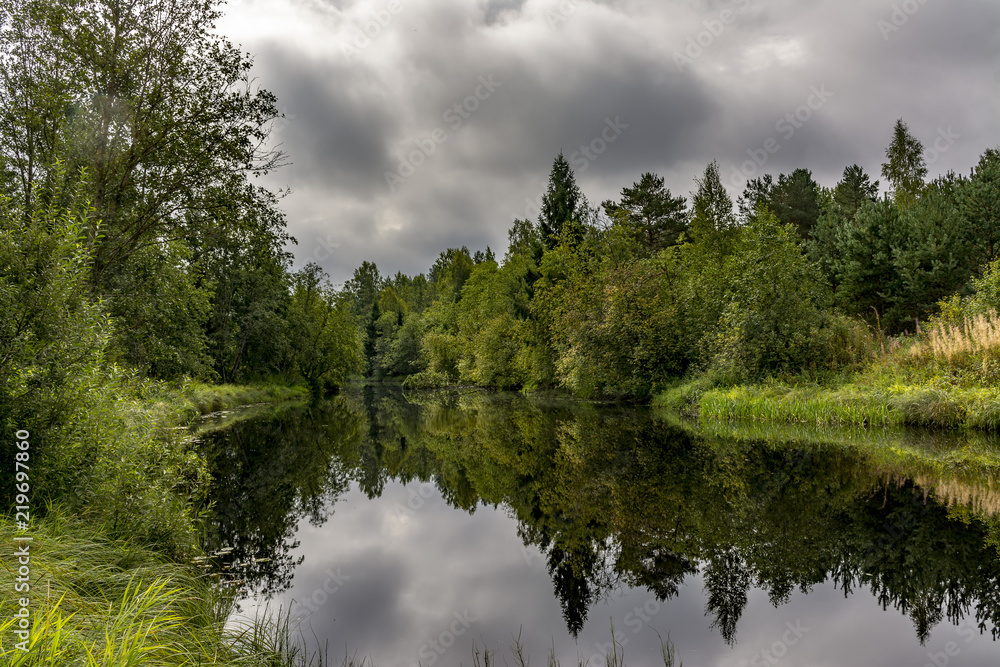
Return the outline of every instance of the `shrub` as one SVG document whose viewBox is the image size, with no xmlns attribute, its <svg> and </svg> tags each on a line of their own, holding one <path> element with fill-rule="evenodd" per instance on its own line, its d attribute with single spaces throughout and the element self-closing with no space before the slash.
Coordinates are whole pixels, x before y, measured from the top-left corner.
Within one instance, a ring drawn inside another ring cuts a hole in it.
<svg viewBox="0 0 1000 667">
<path fill-rule="evenodd" d="M 756 379 L 774 372 L 786 372 L 808 367 L 810 362 L 821 356 L 817 336 L 823 318 L 819 303 L 823 296 L 821 277 L 800 250 L 794 228 L 782 224 L 767 209 L 760 209 L 747 226 L 740 229 L 733 252 L 726 260 L 722 276 L 726 284 L 726 304 L 708 347 L 712 352 L 712 364 L 737 378 Z"/>
</svg>

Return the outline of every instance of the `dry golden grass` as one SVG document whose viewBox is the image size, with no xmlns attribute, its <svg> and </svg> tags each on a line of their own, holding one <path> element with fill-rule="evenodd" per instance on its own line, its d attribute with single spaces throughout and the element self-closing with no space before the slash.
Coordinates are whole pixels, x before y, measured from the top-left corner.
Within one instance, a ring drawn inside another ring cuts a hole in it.
<svg viewBox="0 0 1000 667">
<path fill-rule="evenodd" d="M 925 339 L 914 344 L 908 351 L 912 357 L 932 357 L 939 361 L 943 361 L 950 365 L 959 365 L 973 357 L 988 356 L 992 353 L 1000 353 L 1000 318 L 994 310 L 989 313 L 966 316 L 962 322 L 957 324 L 949 324 L 945 322 L 938 322 L 929 330 Z"/>
</svg>

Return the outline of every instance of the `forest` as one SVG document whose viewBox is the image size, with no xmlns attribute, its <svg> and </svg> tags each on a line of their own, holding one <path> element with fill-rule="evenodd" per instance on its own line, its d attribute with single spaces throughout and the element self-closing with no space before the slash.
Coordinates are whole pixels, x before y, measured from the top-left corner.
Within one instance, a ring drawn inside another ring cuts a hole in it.
<svg viewBox="0 0 1000 667">
<path fill-rule="evenodd" d="M 406 387 L 469 385 L 526 389 L 559 388 L 585 398 L 643 401 L 689 377 L 709 378 L 713 385 L 734 385 L 778 379 L 788 382 L 837 384 L 886 357 L 886 348 L 907 348 L 911 362 L 942 361 L 941 371 L 975 384 L 995 380 L 991 335 L 998 301 L 996 265 L 1000 227 L 1000 150 L 989 147 L 966 176 L 949 172 L 928 182 L 923 146 L 901 119 L 892 127 L 881 170 L 888 191 L 880 196 L 879 183 L 856 164 L 845 167 L 841 180 L 831 187 L 820 186 L 807 168 L 750 179 L 735 205 L 722 184 L 717 163 L 708 164 L 689 197 L 672 194 L 661 176 L 645 172 L 616 199 L 591 206 L 562 154 L 554 160 L 539 220 L 513 220 L 506 254 L 499 263 L 490 249 L 471 253 L 466 247 L 445 249 L 426 274 L 382 276 L 376 265 L 364 261 L 344 287 L 344 296 L 363 327 L 365 376 L 374 379 L 403 378 Z M 917 343 L 936 331 L 956 348 L 944 356 Z"/>
</svg>

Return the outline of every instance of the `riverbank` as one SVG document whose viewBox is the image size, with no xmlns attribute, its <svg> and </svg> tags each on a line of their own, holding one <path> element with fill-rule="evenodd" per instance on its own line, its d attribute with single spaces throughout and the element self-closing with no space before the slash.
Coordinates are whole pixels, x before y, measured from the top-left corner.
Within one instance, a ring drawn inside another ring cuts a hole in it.
<svg viewBox="0 0 1000 667">
<path fill-rule="evenodd" d="M 306 656 L 294 641 L 283 619 L 265 619 L 250 627 L 225 628 L 235 604 L 234 596 L 212 576 L 199 567 L 209 559 L 203 556 L 190 563 L 179 563 L 131 541 L 109 539 L 99 527 L 58 508 L 49 507 L 44 517 L 32 523 L 29 531 L 16 534 L 30 536 L 28 591 L 0 598 L 0 646 L 11 667 L 42 665 L 121 667 L 135 665 L 223 665 L 265 667 L 324 665 L 318 656 Z M 30 630 L 19 638 L 16 634 L 21 594 L 31 601 L 27 608 Z M 0 540 L 13 545 L 15 526 L 7 517 L 0 518 Z M 0 569 L 0 585 L 12 592 L 17 581 L 11 568 Z"/>
<path fill-rule="evenodd" d="M 303 386 L 270 384 L 248 385 L 212 385 L 187 380 L 175 386 L 166 385 L 149 393 L 145 398 L 145 404 L 162 426 L 177 426 L 186 425 L 196 418 L 238 407 L 262 404 L 270 404 L 306 400 L 310 395 L 309 389 Z"/>
<path fill-rule="evenodd" d="M 653 400 L 654 407 L 671 410 L 684 416 L 707 420 L 796 423 L 818 425 L 861 426 L 921 426 L 996 431 L 1000 426 L 1000 390 L 992 387 L 968 387 L 941 385 L 909 385 L 899 384 L 883 387 L 852 383 L 830 386 L 774 383 L 730 386 L 713 386 L 704 377 L 683 382 L 658 394 Z"/>
<path fill-rule="evenodd" d="M 29 438 L 30 522 L 25 530 L 10 516 L 0 516 L 0 540 L 13 545 L 15 535 L 29 538 L 27 564 L 4 557 L 0 586 L 19 593 L 0 596 L 0 655 L 12 665 L 229 665 L 306 667 L 323 662 L 320 656 L 304 656 L 282 618 L 266 618 L 246 627 L 225 628 L 236 599 L 209 566 L 214 555 L 202 553 L 196 537 L 197 525 L 205 518 L 192 509 L 207 490 L 209 474 L 186 428 L 196 417 L 230 411 L 242 405 L 299 403 L 310 395 L 305 388 L 274 385 L 255 386 L 113 382 L 92 400 L 100 415 L 79 430 Z M 19 635 L 21 600 L 27 601 L 27 634 Z"/>
<path fill-rule="evenodd" d="M 916 426 L 994 431 L 1000 429 L 1000 319 L 994 311 L 970 315 L 952 307 L 955 312 L 947 313 L 913 336 L 886 338 L 874 330 L 858 349 L 842 356 L 852 359 L 852 365 L 836 372 L 770 380 L 754 384 L 725 382 L 706 374 L 676 383 L 655 396 L 652 405 L 703 420 L 778 422 L 824 425 L 882 426 Z"/>
</svg>

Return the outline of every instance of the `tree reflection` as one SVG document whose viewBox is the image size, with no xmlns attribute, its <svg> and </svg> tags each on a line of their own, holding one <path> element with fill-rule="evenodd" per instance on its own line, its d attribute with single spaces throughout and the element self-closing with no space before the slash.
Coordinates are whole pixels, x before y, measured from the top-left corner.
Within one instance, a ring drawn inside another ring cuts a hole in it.
<svg viewBox="0 0 1000 667">
<path fill-rule="evenodd" d="M 870 590 L 879 604 L 910 616 L 921 642 L 944 618 L 956 623 L 969 614 L 995 635 L 1000 612 L 1000 562 L 997 547 L 1000 525 L 995 517 L 943 504 L 896 469 L 891 471 L 849 447 L 695 437 L 640 408 L 613 408 L 486 393 L 427 395 L 409 401 L 400 394 L 369 387 L 305 409 L 293 410 L 273 419 L 248 422 L 207 438 L 214 478 L 213 543 L 233 545 L 240 557 L 270 558 L 248 573 L 250 588 L 269 594 L 288 587 L 295 524 L 302 516 L 321 524 L 336 498 L 353 480 L 368 497 L 379 497 L 387 480 L 433 482 L 449 504 L 471 514 L 479 503 L 505 506 L 518 520 L 523 541 L 542 550 L 569 632 L 578 634 L 595 602 L 623 585 L 647 587 L 661 602 L 673 598 L 688 575 L 703 574 L 707 613 L 727 642 L 734 642 L 751 586 L 764 589 L 775 606 L 830 579 L 848 595 L 859 588 Z"/>
</svg>

